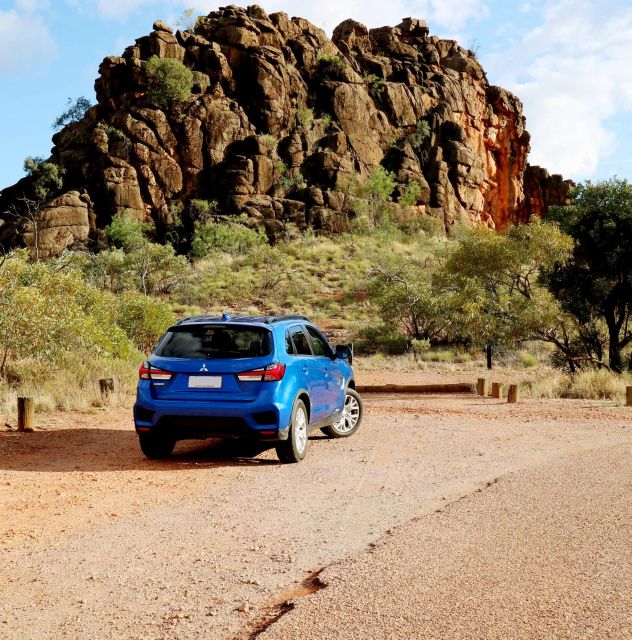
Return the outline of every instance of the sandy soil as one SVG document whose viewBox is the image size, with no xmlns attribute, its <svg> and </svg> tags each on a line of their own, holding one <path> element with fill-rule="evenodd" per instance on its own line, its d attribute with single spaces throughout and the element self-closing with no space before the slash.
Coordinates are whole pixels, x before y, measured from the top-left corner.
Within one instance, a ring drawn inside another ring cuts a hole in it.
<svg viewBox="0 0 632 640">
<path fill-rule="evenodd" d="M 600 584 L 607 584 L 617 570 L 629 580 L 630 557 L 619 550 L 625 535 L 629 541 L 630 505 L 620 488 L 629 482 L 629 455 L 632 442 L 631 411 L 600 402 L 564 401 L 529 401 L 516 406 L 474 397 L 404 397 L 370 396 L 363 428 L 350 440 L 334 441 L 313 435 L 306 460 L 299 465 L 279 466 L 272 451 L 253 455 L 244 449 L 209 443 L 179 444 L 172 462 L 148 462 L 140 455 L 127 408 L 87 414 L 43 416 L 36 434 L 0 433 L 0 638 L 165 639 L 276 637 L 307 637 L 302 625 L 312 628 L 312 637 L 480 637 L 480 617 L 470 617 L 479 599 L 492 588 L 491 608 L 511 630 L 520 629 L 517 617 L 503 616 L 505 592 L 517 602 L 528 592 L 510 588 L 513 570 L 537 571 L 545 561 L 567 568 L 578 558 L 557 553 L 567 540 L 578 540 L 601 520 L 600 499 L 618 516 L 607 527 L 607 557 L 613 560 L 595 565 L 601 528 L 587 538 L 584 563 L 587 579 L 599 570 Z M 613 588 L 569 591 L 587 619 L 599 620 L 602 611 L 621 613 L 619 605 L 629 603 L 629 587 L 614 581 Z M 549 530 L 535 524 L 540 516 L 560 511 L 554 527 L 564 535 L 536 548 L 531 559 L 523 543 Z M 380 600 L 391 612 L 368 635 L 358 635 L 348 620 L 374 620 L 370 604 Z M 436 601 L 441 590 L 418 589 L 408 598 L 413 573 L 418 583 L 445 586 L 456 576 L 454 603 L 469 602 L 468 606 Z M 565 637 L 559 616 L 551 614 L 546 636 L 511 632 L 499 637 Z M 496 574 L 487 569 L 497 539 L 504 569 Z M 339 621 L 320 636 L 314 619 L 323 622 L 336 602 L 331 619 Z M 453 636 L 433 624 L 448 613 L 454 621 Z M 601 466 L 613 482 L 592 486 L 590 480 Z M 548 601 L 550 611 L 568 611 L 566 596 Z M 474 561 L 463 568 L 464 549 L 475 550 L 482 569 Z M 599 516 L 581 525 L 581 505 L 586 495 L 586 510 Z M 599 625 L 590 638 L 623 638 L 612 624 L 609 635 L 599 635 Z M 505 490 L 515 505 L 526 505 L 507 517 Z M 545 489 L 556 476 L 566 478 L 554 494 Z M 367 592 L 362 599 L 348 598 L 360 588 Z M 409 625 L 396 635 L 403 615 Z M 615 597 L 609 610 L 603 602 Z"/>
</svg>

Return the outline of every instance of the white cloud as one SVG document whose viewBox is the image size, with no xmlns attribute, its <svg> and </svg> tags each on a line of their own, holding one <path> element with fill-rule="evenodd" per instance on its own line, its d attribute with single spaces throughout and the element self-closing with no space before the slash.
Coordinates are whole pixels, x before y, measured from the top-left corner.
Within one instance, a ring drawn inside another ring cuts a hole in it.
<svg viewBox="0 0 632 640">
<path fill-rule="evenodd" d="M 503 84 L 514 91 L 524 102 L 528 128 L 532 135 L 531 162 L 576 179 L 584 179 L 595 175 L 601 160 L 614 153 L 618 142 L 613 132 L 608 130 L 608 119 L 622 112 L 632 112 L 632 7 L 624 0 L 606 0 L 598 5 L 587 0 L 558 0 L 545 7 L 542 23 L 526 34 L 514 49 L 492 59 L 491 69 Z"/>
<path fill-rule="evenodd" d="M 474 20 L 479 20 L 489 15 L 489 7 L 481 0 L 431 0 L 431 10 L 429 19 L 448 29 L 456 31 L 461 29 Z"/>
<path fill-rule="evenodd" d="M 37 14 L 23 13 L 14 9 L 7 11 L 0 11 L 0 73 L 17 73 L 31 67 L 35 63 L 49 60 L 56 50 L 56 44 L 44 20 Z"/>
</svg>

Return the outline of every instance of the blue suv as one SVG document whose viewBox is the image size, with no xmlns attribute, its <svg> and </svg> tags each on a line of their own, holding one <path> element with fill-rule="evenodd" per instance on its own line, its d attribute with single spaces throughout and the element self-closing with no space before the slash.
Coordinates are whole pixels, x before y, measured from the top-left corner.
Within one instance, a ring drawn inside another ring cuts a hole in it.
<svg viewBox="0 0 632 640">
<path fill-rule="evenodd" d="M 168 330 L 149 359 L 141 365 L 134 414 L 135 424 L 143 454 L 152 459 L 169 457 L 178 440 L 216 438 L 248 438 L 273 444 L 282 463 L 298 462 L 305 457 L 309 432 L 320 428 L 332 438 L 349 437 L 359 428 L 363 414 L 362 400 L 355 390 L 351 346 L 339 346 L 334 350 L 323 335 L 307 318 L 300 316 L 268 317 L 235 317 L 225 314 L 221 318 L 193 317 L 182 321 Z"/>
</svg>

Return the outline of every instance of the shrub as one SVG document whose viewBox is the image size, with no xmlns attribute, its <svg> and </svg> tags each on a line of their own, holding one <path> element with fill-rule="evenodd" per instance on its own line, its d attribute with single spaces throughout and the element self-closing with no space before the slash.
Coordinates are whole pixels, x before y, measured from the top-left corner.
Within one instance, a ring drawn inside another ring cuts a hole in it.
<svg viewBox="0 0 632 640">
<path fill-rule="evenodd" d="M 216 214 L 219 206 L 217 201 L 213 200 L 193 199 L 189 202 L 188 211 L 189 216 L 195 225 L 199 226 L 207 224 L 212 216 Z"/>
<path fill-rule="evenodd" d="M 50 162 L 38 157 L 27 157 L 24 162 L 24 171 L 33 179 L 32 186 L 33 192 L 35 196 L 39 201 L 43 202 L 52 198 L 57 192 L 61 191 L 63 184 L 63 177 L 66 172 L 65 168 L 53 162 Z"/>
<path fill-rule="evenodd" d="M 416 125 L 413 131 L 407 135 L 406 139 L 413 148 L 418 152 L 422 150 L 425 142 L 429 137 L 431 132 L 429 124 L 426 120 L 419 120 Z"/>
<path fill-rule="evenodd" d="M 297 121 L 301 126 L 306 127 L 312 123 L 314 119 L 314 113 L 312 109 L 308 108 L 298 108 L 300 109 L 295 109 L 294 113 Z"/>
<path fill-rule="evenodd" d="M 127 145 L 132 144 L 129 138 L 122 130 L 103 122 L 99 122 L 97 125 L 97 128 L 105 132 L 108 137 L 109 141 L 116 141 L 121 142 Z"/>
<path fill-rule="evenodd" d="M 149 76 L 149 94 L 152 100 L 164 108 L 170 108 L 175 104 L 187 100 L 191 95 L 194 79 L 193 72 L 177 59 L 164 59 L 153 56 L 146 63 L 147 72 Z"/>
<path fill-rule="evenodd" d="M 324 113 L 320 115 L 320 119 L 323 125 L 326 130 L 330 128 L 333 123 L 333 118 L 330 114 L 326 113 Z"/>
<path fill-rule="evenodd" d="M 523 351 L 518 354 L 518 360 L 523 367 L 528 368 L 533 368 L 539 364 L 538 358 L 534 355 Z"/>
<path fill-rule="evenodd" d="M 358 202 L 355 208 L 358 215 L 368 213 L 372 224 L 377 226 L 384 222 L 388 217 L 388 205 L 397 183 L 394 174 L 380 166 L 375 169 L 365 181 L 354 188 L 354 195 L 365 203 Z"/>
<path fill-rule="evenodd" d="M 140 351 L 147 354 L 155 347 L 157 341 L 176 320 L 175 315 L 167 303 L 158 299 L 143 295 L 136 292 L 129 291 L 122 294 L 117 301 L 117 323 Z"/>
<path fill-rule="evenodd" d="M 277 150 L 278 144 L 278 139 L 274 135 L 268 134 L 263 134 L 258 137 L 260 141 L 267 150 L 273 153 Z"/>
<path fill-rule="evenodd" d="M 92 105 L 88 99 L 84 97 L 80 97 L 74 101 L 70 98 L 67 99 L 67 110 L 55 119 L 52 125 L 53 130 L 58 130 L 66 126 L 71 123 L 81 120 L 92 106 Z"/>
<path fill-rule="evenodd" d="M 417 181 L 411 179 L 408 183 L 399 201 L 400 204 L 405 207 L 410 207 L 416 205 L 420 196 L 422 191 L 421 186 Z"/>
<path fill-rule="evenodd" d="M 116 326 L 112 313 L 113 302 L 111 296 L 88 284 L 77 269 L 69 267 L 61 271 L 54 261 L 46 263 L 29 263 L 24 252 L 10 254 L 0 269 L 0 289 L 3 293 L 0 303 L 0 376 L 11 359 L 32 358 L 45 361 L 53 365 L 59 362 L 64 354 L 88 348 L 96 355 L 111 357 L 125 357 L 129 355 L 131 347 L 123 332 Z"/>
<path fill-rule="evenodd" d="M 340 55 L 328 55 L 320 52 L 317 56 L 317 62 L 320 68 L 326 71 L 329 70 L 342 70 L 348 66 L 348 64 L 344 57 Z"/>
<path fill-rule="evenodd" d="M 401 354 L 405 352 L 408 346 L 406 338 L 394 331 L 393 326 L 386 324 L 364 328 L 360 333 L 357 341 L 354 342 L 354 348 L 360 353 L 371 354 L 379 352 L 393 354 Z"/>
<path fill-rule="evenodd" d="M 113 218 L 111 223 L 105 229 L 106 237 L 112 246 L 130 251 L 136 248 L 146 241 L 146 232 L 150 229 L 150 225 L 134 219 L 128 215 L 124 214 L 116 214 Z"/>
<path fill-rule="evenodd" d="M 235 256 L 246 254 L 250 251 L 267 243 L 267 237 L 261 229 L 254 230 L 240 224 L 218 223 L 210 222 L 195 231 L 192 242 L 191 255 L 196 258 L 203 258 L 214 252 L 223 252 Z"/>
<path fill-rule="evenodd" d="M 365 79 L 368 85 L 369 89 L 369 93 L 375 98 L 379 98 L 384 91 L 386 87 L 385 80 L 374 74 L 369 74 Z"/>
</svg>

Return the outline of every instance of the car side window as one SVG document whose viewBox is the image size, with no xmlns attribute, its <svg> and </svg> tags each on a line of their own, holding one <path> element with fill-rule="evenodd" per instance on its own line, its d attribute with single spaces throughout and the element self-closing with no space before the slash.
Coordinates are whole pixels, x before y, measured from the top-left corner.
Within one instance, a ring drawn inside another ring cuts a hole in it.
<svg viewBox="0 0 632 640">
<path fill-rule="evenodd" d="M 286 352 L 290 355 L 296 355 L 296 353 L 290 332 L 291 331 L 287 331 L 286 334 L 285 338 L 286 346 Z"/>
<path fill-rule="evenodd" d="M 294 346 L 294 349 L 291 355 L 307 355 L 311 357 L 312 353 L 309 341 L 306 334 L 300 326 L 290 328 L 289 333 Z"/>
<path fill-rule="evenodd" d="M 327 343 L 323 339 L 313 327 L 307 326 L 307 330 L 309 334 L 315 356 L 322 356 L 329 357 L 331 354 L 331 350 Z"/>
</svg>

